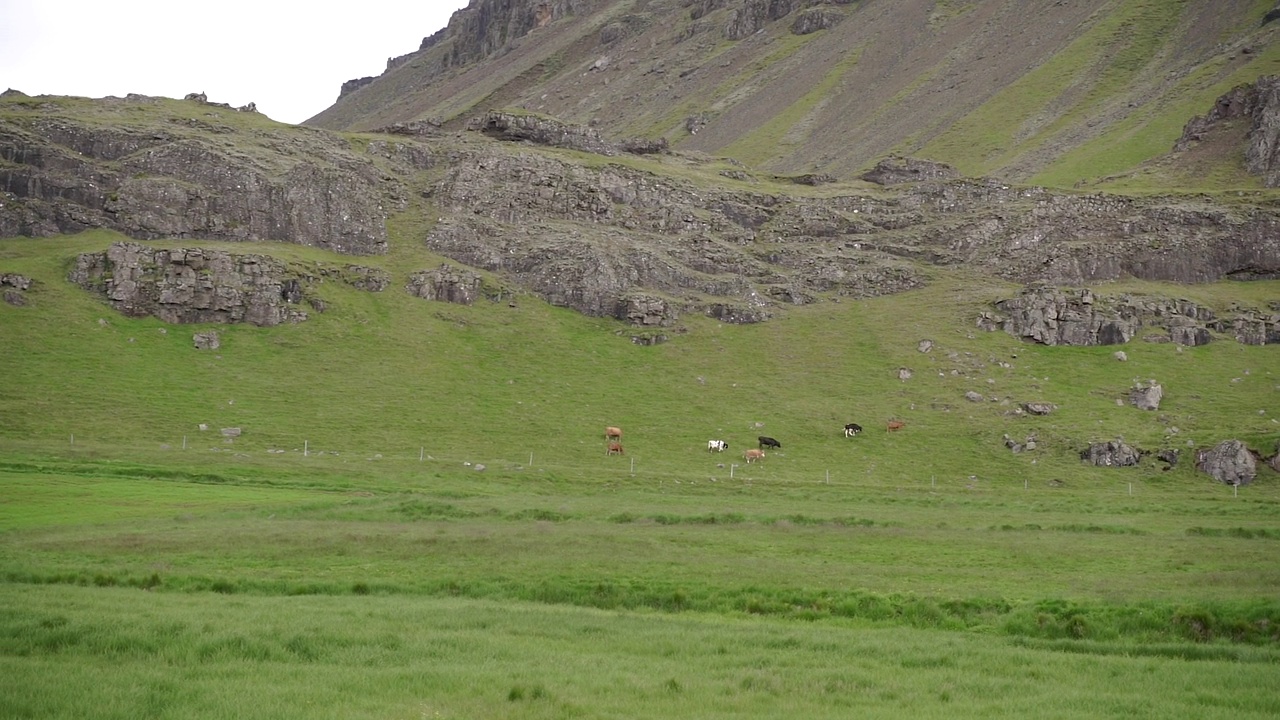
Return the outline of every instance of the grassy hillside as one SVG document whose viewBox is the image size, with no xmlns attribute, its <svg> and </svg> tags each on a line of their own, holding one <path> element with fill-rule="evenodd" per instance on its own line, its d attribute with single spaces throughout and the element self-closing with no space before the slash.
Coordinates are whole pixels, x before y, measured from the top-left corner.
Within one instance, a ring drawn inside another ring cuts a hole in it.
<svg viewBox="0 0 1280 720">
<path fill-rule="evenodd" d="M 35 446 L 77 438 L 137 450 L 181 443 L 219 446 L 216 428 L 242 427 L 233 449 L 244 454 L 312 446 L 355 453 L 415 454 L 420 446 L 450 459 L 519 460 L 536 450 L 546 462 L 594 462 L 604 424 L 624 426 L 629 454 L 666 472 L 701 474 L 686 457 L 711 437 L 725 437 L 738 452 L 761 433 L 784 439 L 785 466 L 804 473 L 861 472 L 872 462 L 889 477 L 966 476 L 980 472 L 1012 477 L 1038 470 L 1000 445 L 1001 434 L 1041 435 L 1041 455 L 1065 477 L 1091 476 L 1068 460 L 1089 441 L 1123 436 L 1145 447 L 1207 445 L 1232 436 L 1263 444 L 1278 431 L 1267 402 L 1277 392 L 1271 348 L 1242 346 L 1228 339 L 1184 352 L 1170 344 L 1132 343 L 1127 364 L 1112 360 L 1113 348 L 1042 348 L 972 328 L 980 309 L 1013 291 L 990 280 L 941 273 L 925 291 L 861 302 L 825 303 L 794 309 L 779 321 L 756 326 L 723 326 L 700 317 L 684 317 L 688 331 L 657 347 L 634 347 L 611 321 L 586 318 L 521 296 L 517 302 L 456 306 L 419 300 L 397 290 L 370 294 L 331 285 L 320 290 L 331 309 L 300 324 L 275 328 L 221 327 L 222 348 L 214 353 L 193 350 L 191 333 L 209 328 L 168 326 L 154 319 L 126 319 L 63 280 L 75 253 L 103 248 L 114 236 L 89 232 L 73 238 L 5 241 L 2 269 L 30 275 L 38 284 L 29 307 L 0 306 L 6 341 L 0 361 L 6 382 L 0 429 L 8 439 Z M 1274 282 L 1177 288 L 1131 286 L 1108 288 L 1188 297 L 1221 309 L 1233 302 L 1260 308 L 1277 293 Z M 1139 378 L 1164 382 L 1168 398 L 1159 413 L 1145 413 L 1115 404 Z M 911 430 L 886 439 L 880 431 L 846 443 L 838 430 L 852 420 L 879 431 L 891 417 L 905 421 Z M 237 250 L 265 250 L 292 261 L 341 260 L 307 248 L 236 246 Z M 395 278 L 440 261 L 424 253 L 409 259 L 401 252 L 387 261 Z M 1062 410 L 1045 418 L 1012 417 L 1007 412 L 1028 401 L 1055 402 Z M 973 404 L 962 399 L 968 389 L 998 401 Z M 916 351 L 922 338 L 937 343 L 930 354 Z M 912 368 L 915 377 L 900 382 L 898 368 Z"/>
<path fill-rule="evenodd" d="M 1274 448 L 1279 367 L 1271 347 L 1245 347 L 1225 338 L 1199 349 L 1135 341 L 1121 364 L 1108 348 L 1044 348 L 972 328 L 978 310 L 1012 289 L 982 278 L 938 271 L 930 288 L 896 297 L 801 306 L 762 326 L 728 326 L 693 316 L 665 345 L 637 347 L 615 323 L 549 307 L 530 297 L 466 307 L 420 301 L 397 290 L 408 272 L 440 260 L 402 243 L 382 259 L 397 281 L 380 295 L 322 285 L 329 311 L 296 325 L 271 328 L 174 326 L 121 316 L 63 280 L 73 257 L 119 238 L 101 233 L 0 243 L 0 270 L 35 278 L 27 307 L 0 306 L 0 555 L 0 698 L 20 716 L 182 717 L 558 717 L 577 714 L 777 716 L 803 706 L 811 716 L 1027 713 L 1109 716 L 1123 707 L 1152 707 L 1155 714 L 1267 716 L 1276 709 L 1263 679 L 1278 660 L 1275 545 L 1280 538 L 1280 484 L 1270 469 L 1237 494 L 1191 469 L 1189 451 L 1231 437 Z M 1144 448 L 1181 448 L 1185 461 L 1172 471 L 1149 459 L 1140 469 L 1089 468 L 1077 459 L 1085 443 L 1121 437 Z M 1181 295 L 1214 307 L 1262 305 L 1279 294 L 1277 282 L 1176 288 L 1136 285 L 1106 289 Z M 1168 390 L 1159 413 L 1116 404 L 1135 380 L 1154 378 Z M 1239 679 L 1210 693 L 1164 693 L 1193 670 Z M 300 264 L 343 260 L 305 247 L 270 246 L 270 253 Z M 784 444 L 758 464 L 742 465 L 741 452 L 766 433 Z M 622 426 L 626 455 L 604 456 L 604 425 Z M 191 333 L 215 328 L 223 338 L 218 352 L 194 350 Z M 1058 403 L 1045 418 L 1010 414 L 1023 401 Z M 1099 683 L 1099 666 L 1116 682 L 1103 701 L 1079 690 Z M 1039 446 L 1016 456 L 1003 446 L 1004 433 Z M 728 439 L 730 453 L 707 453 L 708 438 Z M 840 433 L 850 420 L 867 428 L 855 439 Z M 887 419 L 906 421 L 903 432 L 885 433 Z M 995 401 L 966 402 L 969 389 Z M 995 688 L 966 678 L 1003 678 Z"/>
</svg>

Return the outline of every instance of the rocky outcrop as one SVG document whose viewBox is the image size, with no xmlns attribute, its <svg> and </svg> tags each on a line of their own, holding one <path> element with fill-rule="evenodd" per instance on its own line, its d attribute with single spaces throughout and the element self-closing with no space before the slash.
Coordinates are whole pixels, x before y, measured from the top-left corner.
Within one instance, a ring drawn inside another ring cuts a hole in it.
<svg viewBox="0 0 1280 720">
<path fill-rule="evenodd" d="M 989 330 L 1000 328 L 1012 335 L 1032 340 L 1045 345 L 1108 345 L 1126 343 L 1136 334 L 1139 322 L 1123 308 L 1119 309 L 1099 303 L 1093 292 L 1087 289 L 1062 291 L 1054 289 L 1027 288 L 1016 298 L 999 301 L 994 305 L 999 315 L 986 315 L 979 320 L 979 326 Z"/>
<path fill-rule="evenodd" d="M 386 73 L 413 60 L 427 61 L 427 50 L 437 50 L 429 56 L 430 70 L 427 81 L 454 68 L 475 62 L 508 49 L 529 33 L 563 17 L 589 10 L 597 4 L 597 0 L 535 0 L 531 2 L 513 2 L 509 0 L 472 0 L 468 5 L 454 12 L 445 28 L 423 38 L 417 51 L 387 59 Z M 343 83 L 339 98 L 377 79 L 377 76 L 350 80 Z"/>
<path fill-rule="evenodd" d="M 1120 440 L 1099 443 L 1091 443 L 1081 454 L 1081 459 L 1091 465 L 1105 467 L 1130 467 L 1138 465 L 1144 453 Z"/>
<path fill-rule="evenodd" d="M 1103 297 L 1088 289 L 1060 289 L 1033 285 L 1023 289 L 1017 297 L 995 302 L 995 311 L 982 313 L 977 322 L 979 327 L 990 331 L 1003 330 L 1013 335 L 1048 345 L 1109 345 L 1129 342 L 1144 327 L 1165 327 L 1169 334 L 1148 336 L 1148 340 L 1172 342 L 1188 346 L 1205 345 L 1213 340 L 1212 331 L 1232 336 L 1242 343 L 1258 345 L 1276 343 L 1280 338 L 1280 313 L 1269 313 L 1253 308 L 1233 308 L 1229 315 L 1219 316 L 1214 310 L 1186 300 L 1124 295 Z"/>
<path fill-rule="evenodd" d="M 551 119 L 533 116 L 499 112 L 490 112 L 470 123 L 470 129 L 504 141 L 530 142 L 541 145 L 564 148 L 604 155 L 616 155 L 621 153 L 642 154 L 652 154 L 668 151 L 666 139 L 651 140 L 636 138 L 614 142 L 605 140 L 598 131 L 586 127 L 567 125 Z"/>
<path fill-rule="evenodd" d="M 809 8 L 800 12 L 790 26 L 790 31 L 796 35 L 804 35 L 832 28 L 839 24 L 845 17 L 844 13 L 828 8 Z"/>
<path fill-rule="evenodd" d="M 794 205 L 785 197 L 708 189 L 621 165 L 588 167 L 554 158 L 477 150 L 474 154 L 458 155 L 431 193 L 443 216 L 426 238 L 428 248 L 464 264 L 506 275 L 546 300 L 592 315 L 618 317 L 623 298 L 634 291 L 646 291 L 670 298 L 684 310 L 705 313 L 729 322 L 757 322 L 770 316 L 772 305 L 814 302 L 822 292 L 865 298 L 920 286 L 922 279 L 910 264 L 883 253 L 842 243 L 833 237 L 842 219 L 831 213 Z"/>
<path fill-rule="evenodd" d="M 410 277 L 406 289 L 413 296 L 431 300 L 458 304 L 471 305 L 482 295 L 482 279 L 477 273 L 445 263 L 433 270 L 415 272 Z"/>
<path fill-rule="evenodd" d="M 1026 402 L 1021 405 L 1024 411 L 1031 415 L 1040 416 L 1048 415 L 1056 411 L 1058 406 L 1054 403 L 1042 402 Z"/>
<path fill-rule="evenodd" d="M 405 125 L 398 136 L 347 141 L 315 129 L 283 127 L 196 99 L 188 103 L 139 97 L 103 101 L 93 123 L 73 119 L 60 99 L 8 98 L 1 124 L 0 235 L 46 235 L 104 226 L 142 240 L 161 237 L 291 241 L 351 254 L 385 251 L 385 216 L 419 202 L 433 218 L 424 244 L 460 264 L 499 273 L 551 302 L 599 316 L 626 317 L 625 298 L 636 291 L 663 298 L 680 313 L 700 313 L 735 322 L 759 322 L 783 306 L 896 293 L 922 286 L 930 265 L 965 268 L 1023 282 L 1066 277 L 1090 281 L 1127 277 L 1184 282 L 1280 276 L 1280 212 L 1264 206 L 1221 207 L 1201 198 L 1137 198 L 1059 193 L 983 180 L 945 179 L 950 168 L 902 160 L 895 167 L 917 180 L 867 193 L 836 185 L 820 172 L 788 177 L 728 171 L 752 184 L 712 181 L 722 169 L 700 158 L 664 155 L 638 170 L 633 162 L 578 162 L 570 153 L 544 152 L 531 141 L 618 155 L 638 149 L 583 128 L 525 114 L 491 114 L 493 136 L 530 138 L 518 146 L 476 133 L 445 132 L 433 121 Z M 1259 344 L 1280 340 L 1280 311 L 1240 311 L 1228 316 L 1202 316 L 1190 303 L 1124 297 L 1089 303 L 1079 291 L 1061 291 L 1059 296 L 1011 301 L 984 317 L 983 325 L 1053 344 L 1126 342 L 1141 328 L 1165 326 L 1172 341 L 1195 345 L 1224 335 Z M 821 193 L 787 189 L 784 182 L 829 183 Z M 702 176 L 663 172 L 678 165 Z"/>
<path fill-rule="evenodd" d="M 10 305 L 21 307 L 27 304 L 26 292 L 31 288 L 32 281 L 29 277 L 14 273 L 2 273 L 0 277 L 0 291 L 2 291 L 3 300 Z"/>
<path fill-rule="evenodd" d="M 803 35 L 833 27 L 845 18 L 845 14 L 826 5 L 850 5 L 856 0 L 696 0 L 684 4 L 692 4 L 690 19 L 697 20 L 716 10 L 727 7 L 736 1 L 737 5 L 731 12 L 722 32 L 725 38 L 731 40 L 741 40 L 754 34 L 772 22 L 784 19 L 794 12 L 795 16 L 789 30 L 796 35 Z"/>
<path fill-rule="evenodd" d="M 354 287 L 369 289 L 386 286 L 384 271 L 354 266 L 340 268 L 318 265 L 292 266 L 269 256 L 254 254 L 236 254 L 198 248 L 162 250 L 134 243 L 114 243 L 104 252 L 78 255 L 68 280 L 105 298 L 115 309 L 129 316 L 153 316 L 170 323 L 248 323 L 264 327 L 305 320 L 308 314 L 300 307 L 303 302 L 312 302 L 312 290 L 327 279 L 338 280 Z"/>
<path fill-rule="evenodd" d="M 63 98 L 5 101 L 6 115 L 0 122 L 0 199 L 0 237 L 22 235 L 39 237 L 105 227 L 137 239 L 188 238 L 240 241 L 278 241 L 308 245 L 348 254 L 374 254 L 386 252 L 386 211 L 396 202 L 386 177 L 369 158 L 355 154 L 343 140 L 319 131 L 248 132 L 234 110 L 196 99 L 175 110 L 148 97 L 104 100 L 98 111 L 107 116 L 107 122 L 84 122 L 63 111 Z"/>
<path fill-rule="evenodd" d="M 1197 451 L 1196 468 L 1219 482 L 1229 485 L 1246 485 L 1253 481 L 1257 473 L 1257 463 L 1253 454 L 1242 441 L 1232 439 L 1222 442 L 1210 449 Z"/>
<path fill-rule="evenodd" d="M 1235 118 L 1244 118 L 1249 124 L 1245 152 L 1246 167 L 1251 173 L 1261 176 L 1266 187 L 1280 187 L 1280 77 L 1264 75 L 1251 84 L 1237 86 L 1219 98 L 1212 109 L 1205 115 L 1193 117 L 1186 125 L 1181 136 L 1175 145 L 1175 150 L 1183 151 L 1202 139 L 1217 125 Z"/>
<path fill-rule="evenodd" d="M 961 174 L 951 166 L 941 163 L 904 157 L 893 156 L 882 160 L 871 170 L 860 176 L 864 180 L 882 185 L 893 185 L 930 180 L 944 180 L 958 178 Z"/>
<path fill-rule="evenodd" d="M 365 86 L 370 84 L 377 79 L 374 75 L 348 80 L 341 85 L 338 97 L 339 100 Z"/>
<path fill-rule="evenodd" d="M 643 293 L 630 293 L 621 299 L 618 318 L 634 326 L 643 327 L 668 327 L 674 324 L 679 316 L 677 309 L 665 299 L 654 295 Z"/>
</svg>

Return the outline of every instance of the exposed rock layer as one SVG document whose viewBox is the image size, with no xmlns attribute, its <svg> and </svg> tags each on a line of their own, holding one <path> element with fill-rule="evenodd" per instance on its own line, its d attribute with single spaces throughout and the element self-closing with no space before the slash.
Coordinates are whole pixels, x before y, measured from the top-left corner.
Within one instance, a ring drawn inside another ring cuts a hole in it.
<svg viewBox="0 0 1280 720">
<path fill-rule="evenodd" d="M 115 309 L 129 316 L 153 316 L 170 323 L 249 323 L 263 327 L 304 320 L 308 317 L 301 304 L 312 299 L 313 289 L 328 277 L 361 289 L 376 290 L 387 285 L 384 271 L 361 267 L 292 266 L 269 256 L 254 254 L 236 254 L 198 248 L 164 250 L 133 243 L 113 243 L 106 252 L 79 255 L 68 280 L 105 297 Z"/>
</svg>

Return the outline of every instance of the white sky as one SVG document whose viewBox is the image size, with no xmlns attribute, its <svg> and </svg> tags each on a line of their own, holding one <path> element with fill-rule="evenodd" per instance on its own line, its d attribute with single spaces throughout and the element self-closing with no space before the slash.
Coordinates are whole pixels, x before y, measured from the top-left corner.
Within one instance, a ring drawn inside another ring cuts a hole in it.
<svg viewBox="0 0 1280 720">
<path fill-rule="evenodd" d="M 181 0 L 0 0 L 0 92 L 9 87 L 31 95 L 124 96 L 129 93 L 180 98 L 191 92 L 205 92 L 210 101 L 240 106 L 254 101 L 259 111 L 278 121 L 298 124 L 334 104 L 343 81 L 383 73 L 387 59 L 417 50 L 423 38 L 446 26 L 452 13 L 468 4 L 468 0 L 360 0 L 340 4 L 278 0 L 214 0 L 210 2 L 185 2 Z"/>
</svg>

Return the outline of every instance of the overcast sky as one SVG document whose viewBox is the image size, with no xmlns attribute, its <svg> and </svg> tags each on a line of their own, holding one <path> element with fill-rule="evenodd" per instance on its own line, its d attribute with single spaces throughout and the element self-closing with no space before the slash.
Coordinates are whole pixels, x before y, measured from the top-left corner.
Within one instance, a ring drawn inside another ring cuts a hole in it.
<svg viewBox="0 0 1280 720">
<path fill-rule="evenodd" d="M 468 0 L 365 0 L 336 4 L 274 0 L 222 0 L 194 3 L 177 0 L 0 0 L 0 92 L 9 87 L 31 95 L 124 96 L 129 93 L 180 98 L 191 92 L 205 92 L 209 100 L 239 106 L 255 101 L 259 111 L 280 122 L 300 123 L 332 105 L 344 81 L 383 73 L 387 59 L 417 50 L 423 38 L 446 26 L 452 13 L 468 4 Z"/>
</svg>

